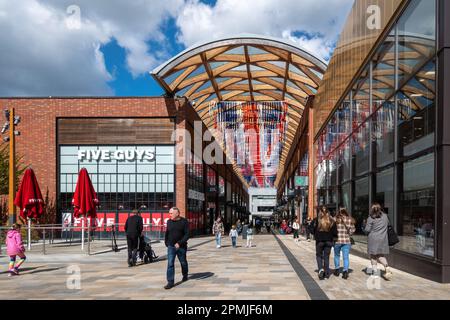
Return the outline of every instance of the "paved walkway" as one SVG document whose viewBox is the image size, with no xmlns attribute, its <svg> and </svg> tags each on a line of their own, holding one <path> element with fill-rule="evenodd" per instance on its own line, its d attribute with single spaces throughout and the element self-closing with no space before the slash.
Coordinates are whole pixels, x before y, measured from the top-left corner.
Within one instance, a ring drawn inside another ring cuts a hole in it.
<svg viewBox="0 0 450 320">
<path fill-rule="evenodd" d="M 238 242 L 238 248 L 232 248 L 227 238 L 224 247 L 217 250 L 212 237 L 191 239 L 188 260 L 190 268 L 190 280 L 184 283 L 179 282 L 172 290 L 164 290 L 166 266 L 165 249 L 162 243 L 152 245 L 156 252 L 162 259 L 151 264 L 128 268 L 126 261 L 126 251 L 88 256 L 84 254 L 53 254 L 44 256 L 39 253 L 30 252 L 21 275 L 17 277 L 8 277 L 6 272 L 0 272 L 0 299 L 155 299 L 159 300 L 170 299 L 193 300 L 212 299 L 249 300 L 340 299 L 450 299 L 450 285 L 443 285 L 407 274 L 394 269 L 394 281 L 388 282 L 383 280 L 367 282 L 368 276 L 362 271 L 369 261 L 355 256 L 351 256 L 352 271 L 348 280 L 332 276 L 329 280 L 319 281 L 316 273 L 314 243 L 303 241 L 296 245 L 291 236 L 255 235 L 255 246 L 251 248 L 242 247 L 243 241 Z M 0 270 L 7 270 L 8 258 L 3 256 L 0 260 Z M 176 282 L 181 280 L 180 267 L 177 261 L 176 270 Z M 77 287 L 76 271 L 80 272 L 80 288 Z"/>
</svg>

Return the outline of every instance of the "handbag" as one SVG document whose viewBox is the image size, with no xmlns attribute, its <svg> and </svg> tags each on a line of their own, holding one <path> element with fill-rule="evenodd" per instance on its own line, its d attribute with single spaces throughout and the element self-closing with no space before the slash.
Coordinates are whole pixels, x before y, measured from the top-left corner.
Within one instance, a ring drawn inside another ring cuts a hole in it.
<svg viewBox="0 0 450 320">
<path fill-rule="evenodd" d="M 387 232 L 388 238 L 388 243 L 390 247 L 395 245 L 395 244 L 399 243 L 399 239 L 397 234 L 392 226 L 389 223 Z"/>
<path fill-rule="evenodd" d="M 350 234 L 349 230 L 346 224 L 343 222 L 344 225 L 346 229 L 348 234 L 350 237 L 350 241 L 352 246 L 353 245 L 355 244 L 355 240 L 354 239 Z"/>
</svg>

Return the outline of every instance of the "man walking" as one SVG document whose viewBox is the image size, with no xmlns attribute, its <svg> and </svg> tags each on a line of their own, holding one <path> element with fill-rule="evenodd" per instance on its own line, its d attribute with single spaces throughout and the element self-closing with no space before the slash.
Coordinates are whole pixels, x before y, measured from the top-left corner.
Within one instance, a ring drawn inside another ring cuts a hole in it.
<svg viewBox="0 0 450 320">
<path fill-rule="evenodd" d="M 169 212 L 170 214 L 170 219 L 167 223 L 167 227 L 165 235 L 165 244 L 168 249 L 167 258 L 168 256 L 167 279 L 167 283 L 164 289 L 170 289 L 174 286 L 175 270 L 175 256 L 177 256 L 181 265 L 183 278 L 182 279 L 183 282 L 188 280 L 188 265 L 186 257 L 187 247 L 187 242 L 189 238 L 189 230 L 188 221 L 180 216 L 180 210 L 174 206 Z"/>
<path fill-rule="evenodd" d="M 143 231 L 143 219 L 139 214 L 138 210 L 133 210 L 131 214 L 126 221 L 125 226 L 125 230 L 127 239 L 128 255 L 128 266 L 131 267 L 136 265 L 138 244 L 139 242 L 139 238 Z"/>
</svg>

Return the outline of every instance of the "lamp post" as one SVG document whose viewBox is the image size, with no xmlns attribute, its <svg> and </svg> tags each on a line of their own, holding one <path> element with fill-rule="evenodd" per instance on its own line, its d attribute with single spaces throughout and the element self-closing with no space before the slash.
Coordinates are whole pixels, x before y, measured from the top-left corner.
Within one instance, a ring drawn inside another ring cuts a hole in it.
<svg viewBox="0 0 450 320">
<path fill-rule="evenodd" d="M 21 120 L 19 116 L 15 116 L 15 112 L 14 108 L 10 108 L 5 110 L 5 117 L 7 122 L 4 125 L 1 131 L 2 134 L 6 133 L 9 129 L 9 136 L 4 137 L 3 140 L 5 142 L 9 142 L 9 193 L 8 204 L 9 224 L 11 225 L 16 222 L 16 208 L 14 204 L 16 188 L 16 177 L 15 154 L 15 136 L 20 135 L 20 132 L 15 130 L 15 126 L 19 124 Z"/>
</svg>

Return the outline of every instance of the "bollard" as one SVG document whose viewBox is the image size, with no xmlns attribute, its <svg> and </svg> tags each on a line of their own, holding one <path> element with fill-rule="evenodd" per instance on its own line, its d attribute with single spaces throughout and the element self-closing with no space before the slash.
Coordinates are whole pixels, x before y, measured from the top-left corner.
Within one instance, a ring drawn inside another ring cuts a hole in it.
<svg viewBox="0 0 450 320">
<path fill-rule="evenodd" d="M 46 255 L 46 240 L 45 229 L 43 229 L 43 254 Z"/>
</svg>

